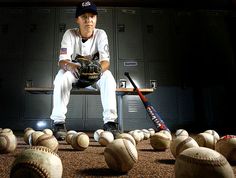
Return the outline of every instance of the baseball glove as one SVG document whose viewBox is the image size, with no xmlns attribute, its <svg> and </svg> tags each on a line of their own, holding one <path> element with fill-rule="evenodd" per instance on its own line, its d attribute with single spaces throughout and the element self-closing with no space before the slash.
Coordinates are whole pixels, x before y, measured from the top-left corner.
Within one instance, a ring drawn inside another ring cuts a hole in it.
<svg viewBox="0 0 236 178">
<path fill-rule="evenodd" d="M 78 70 L 80 75 L 80 77 L 76 85 L 79 88 L 83 88 L 89 86 L 93 84 L 99 80 L 101 75 L 101 66 L 98 62 L 94 60 L 90 60 L 85 58 L 76 58 L 76 62 L 77 62 L 81 65 Z"/>
</svg>

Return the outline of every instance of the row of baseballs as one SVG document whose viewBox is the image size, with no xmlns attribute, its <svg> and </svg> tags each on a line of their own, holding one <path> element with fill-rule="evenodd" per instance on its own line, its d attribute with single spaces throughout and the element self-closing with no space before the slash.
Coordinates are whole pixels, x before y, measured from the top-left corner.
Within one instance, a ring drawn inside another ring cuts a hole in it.
<svg viewBox="0 0 236 178">
<path fill-rule="evenodd" d="M 194 136 L 195 137 L 190 137 L 187 131 L 183 129 L 180 129 L 175 132 L 174 137 L 170 143 L 170 150 L 175 158 L 175 164 L 174 168 L 175 172 L 175 177 L 178 178 L 188 177 L 189 178 L 203 177 L 210 178 L 235 178 L 234 172 L 230 164 L 236 160 L 236 154 L 235 150 L 236 146 L 236 136 L 232 135 L 227 135 L 220 137 L 218 133 L 214 130 L 207 130 Z"/>
</svg>

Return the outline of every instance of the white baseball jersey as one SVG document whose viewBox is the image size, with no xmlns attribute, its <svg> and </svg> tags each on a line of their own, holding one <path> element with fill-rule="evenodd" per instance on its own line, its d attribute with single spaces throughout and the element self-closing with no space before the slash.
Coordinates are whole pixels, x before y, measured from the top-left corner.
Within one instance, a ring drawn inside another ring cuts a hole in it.
<svg viewBox="0 0 236 178">
<path fill-rule="evenodd" d="M 66 60 L 64 59 L 74 60 L 77 55 L 83 56 L 89 59 L 93 59 L 94 55 L 99 52 L 99 60 L 105 60 L 109 61 L 110 60 L 109 51 L 108 40 L 107 35 L 105 31 L 101 29 L 95 29 L 92 37 L 87 40 L 88 41 L 83 42 L 81 37 L 78 32 L 78 28 L 72 28 L 74 29 L 70 29 L 65 32 L 62 40 L 61 45 L 59 60 Z"/>
</svg>

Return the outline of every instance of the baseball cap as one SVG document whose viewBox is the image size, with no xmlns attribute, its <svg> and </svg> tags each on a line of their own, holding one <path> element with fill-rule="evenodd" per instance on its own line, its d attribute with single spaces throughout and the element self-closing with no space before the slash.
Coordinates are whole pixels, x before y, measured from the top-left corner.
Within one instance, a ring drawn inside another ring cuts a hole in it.
<svg viewBox="0 0 236 178">
<path fill-rule="evenodd" d="M 81 3 L 78 7 L 77 5 L 76 11 L 76 15 L 75 16 L 76 18 L 81 15 L 87 12 L 90 12 L 97 15 L 97 9 L 96 5 L 92 2 L 88 0 L 82 2 Z"/>
</svg>

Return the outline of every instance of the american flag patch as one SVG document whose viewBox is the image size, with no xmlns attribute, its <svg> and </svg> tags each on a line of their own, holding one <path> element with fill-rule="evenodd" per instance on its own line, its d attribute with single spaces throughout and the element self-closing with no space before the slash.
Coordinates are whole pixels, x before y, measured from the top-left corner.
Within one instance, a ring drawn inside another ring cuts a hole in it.
<svg viewBox="0 0 236 178">
<path fill-rule="evenodd" d="M 67 54 L 67 48 L 61 48 L 60 50 L 60 54 Z"/>
</svg>

